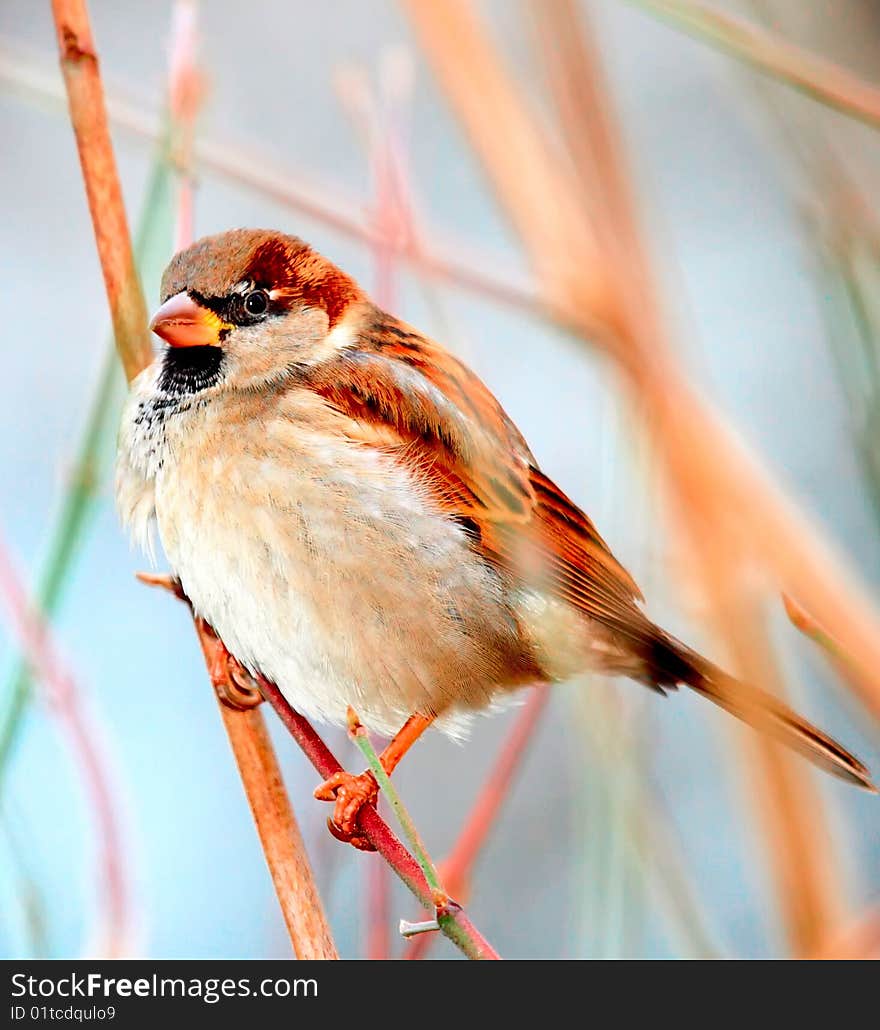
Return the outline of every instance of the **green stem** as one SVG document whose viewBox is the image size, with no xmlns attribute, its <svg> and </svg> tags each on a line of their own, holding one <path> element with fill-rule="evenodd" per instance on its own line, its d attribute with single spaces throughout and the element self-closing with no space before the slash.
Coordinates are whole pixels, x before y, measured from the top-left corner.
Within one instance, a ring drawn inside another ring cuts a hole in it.
<svg viewBox="0 0 880 1030">
<path fill-rule="evenodd" d="M 49 548 L 36 588 L 36 601 L 47 616 L 54 615 L 63 597 L 63 592 L 92 509 L 98 477 L 96 457 L 106 421 L 106 413 L 114 385 L 120 373 L 115 351 L 111 344 L 105 355 L 98 385 L 68 489 L 50 536 Z M 30 670 L 23 658 L 18 656 L 3 694 L 9 698 L 0 730 L 0 783 L 32 690 L 32 679 Z"/>
<path fill-rule="evenodd" d="M 443 895 L 436 869 L 409 814 L 384 768 L 363 727 L 358 721 L 350 729 L 350 734 L 365 758 L 383 794 L 391 806 L 409 844 L 414 856 L 420 867 L 431 890 L 438 895 Z M 438 913 L 438 924 L 443 917 L 443 913 Z"/>
<path fill-rule="evenodd" d="M 123 391 L 123 380 L 112 338 L 108 344 L 66 492 L 49 533 L 49 543 L 36 584 L 35 599 L 42 613 L 51 618 L 57 614 L 94 513 L 105 462 L 102 453 L 105 442 L 114 435 Z M 167 141 L 162 147 L 153 167 L 142 214 L 138 227 L 135 246 L 137 265 L 143 280 L 157 278 L 170 252 L 172 235 L 171 200 L 172 171 Z M 15 659 L 1 695 L 6 699 L 0 729 L 0 788 L 32 695 L 33 683 L 31 671 L 20 653 Z"/>
<path fill-rule="evenodd" d="M 14 899 L 21 913 L 28 952 L 31 957 L 42 959 L 48 957 L 50 951 L 47 936 L 46 904 L 37 882 L 33 876 L 28 864 L 30 853 L 10 824 L 8 812 L 4 811 L 0 817 L 0 840 L 5 841 L 6 864 L 14 879 L 15 884 Z M 11 928 L 11 920 L 4 914 L 3 925 Z"/>
<path fill-rule="evenodd" d="M 826 247 L 822 249 L 821 270 L 825 277 L 825 285 L 820 291 L 824 319 L 831 351 L 842 388 L 846 395 L 851 430 L 866 481 L 875 516 L 880 517 L 880 462 L 876 427 L 880 424 L 880 359 L 877 354 L 877 324 L 861 281 L 850 257 L 850 250 Z"/>
<path fill-rule="evenodd" d="M 625 0 L 630 4 L 656 16 L 676 28 L 827 106 L 876 128 L 880 127 L 880 90 L 832 62 L 800 48 L 778 37 L 771 32 L 740 18 L 729 15 L 697 0 Z"/>
<path fill-rule="evenodd" d="M 630 781 L 623 812 L 627 845 L 625 859 L 635 879 L 642 883 L 652 881 L 665 914 L 664 927 L 674 938 L 685 957 L 702 958 L 719 958 L 728 953 L 714 927 L 709 924 L 710 914 L 695 895 L 692 881 L 668 829 L 668 816 L 661 810 L 655 793 L 648 797 L 638 772 Z M 597 783 L 604 794 L 612 780 L 621 774 L 614 753 L 614 744 L 604 720 L 595 718 L 594 699 L 581 690 L 574 695 L 580 731 L 590 738 L 591 748 L 584 750 L 579 733 L 574 739 L 578 741 L 577 758 L 583 765 L 582 775 L 588 781 Z M 584 762 L 588 753 L 595 764 Z"/>
</svg>

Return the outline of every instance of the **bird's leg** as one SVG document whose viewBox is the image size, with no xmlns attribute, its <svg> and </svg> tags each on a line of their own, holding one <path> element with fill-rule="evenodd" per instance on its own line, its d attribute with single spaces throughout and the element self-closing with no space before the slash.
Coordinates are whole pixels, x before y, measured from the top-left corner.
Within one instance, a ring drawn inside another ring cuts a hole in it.
<svg viewBox="0 0 880 1030">
<path fill-rule="evenodd" d="M 335 802 L 334 813 L 328 820 L 328 827 L 333 836 L 362 850 L 374 850 L 372 846 L 358 830 L 357 825 L 358 814 L 364 805 L 376 803 L 379 790 L 375 776 L 368 770 L 358 776 L 341 769 L 321 784 L 313 794 L 319 800 Z M 390 776 L 408 750 L 432 723 L 436 717 L 412 714 L 378 757 L 383 769 Z"/>
</svg>

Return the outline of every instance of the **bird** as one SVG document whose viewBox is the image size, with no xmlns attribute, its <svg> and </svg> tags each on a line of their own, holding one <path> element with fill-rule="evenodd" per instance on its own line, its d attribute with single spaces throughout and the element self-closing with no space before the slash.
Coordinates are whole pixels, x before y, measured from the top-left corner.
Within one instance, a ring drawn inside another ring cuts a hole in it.
<svg viewBox="0 0 880 1030">
<path fill-rule="evenodd" d="M 115 495 L 120 518 L 135 542 L 154 554 L 156 528 L 166 557 L 195 613 L 215 630 L 240 674 L 272 681 L 296 711 L 318 721 L 345 725 L 352 709 L 366 728 L 392 739 L 380 757 L 388 775 L 428 726 L 461 737 L 474 713 L 501 707 L 526 686 L 559 683 L 591 670 L 630 678 L 662 694 L 684 685 L 830 772 L 868 790 L 875 789 L 863 763 L 765 689 L 736 679 L 656 625 L 644 611 L 642 593 L 586 515 L 541 469 L 525 440 L 487 386 L 447 349 L 373 303 L 356 281 L 297 237 L 272 230 L 235 229 L 200 239 L 174 256 L 161 279 L 161 304 L 149 326 L 164 345 L 131 385 L 119 432 Z M 334 803 L 331 831 L 358 847 L 369 848 L 356 823 L 361 806 L 377 800 L 373 775 L 342 772 L 318 787 L 315 796 Z"/>
</svg>

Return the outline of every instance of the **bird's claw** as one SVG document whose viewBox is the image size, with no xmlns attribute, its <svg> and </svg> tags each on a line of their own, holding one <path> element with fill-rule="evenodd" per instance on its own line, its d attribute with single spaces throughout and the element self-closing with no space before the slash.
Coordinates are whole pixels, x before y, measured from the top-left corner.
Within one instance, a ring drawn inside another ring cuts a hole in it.
<svg viewBox="0 0 880 1030">
<path fill-rule="evenodd" d="M 357 822 L 360 811 L 367 804 L 375 805 L 378 797 L 378 786 L 372 773 L 368 771 L 358 775 L 340 770 L 325 781 L 313 792 L 316 799 L 335 803 L 333 816 L 328 819 L 328 827 L 332 835 L 338 840 L 349 843 L 360 850 L 375 851 L 374 847 L 362 833 Z"/>
<path fill-rule="evenodd" d="M 210 678 L 218 698 L 227 706 L 239 710 L 247 710 L 255 707 L 263 701 L 262 695 L 254 679 L 250 674 L 227 649 L 214 630 L 203 618 L 197 616 L 196 625 L 206 659 Z"/>
<path fill-rule="evenodd" d="M 240 664 L 236 658 L 227 652 L 227 669 L 225 679 L 215 689 L 222 701 L 230 707 L 240 710 L 246 710 L 254 708 L 263 702 L 264 698 L 256 682 L 249 672 Z"/>
</svg>

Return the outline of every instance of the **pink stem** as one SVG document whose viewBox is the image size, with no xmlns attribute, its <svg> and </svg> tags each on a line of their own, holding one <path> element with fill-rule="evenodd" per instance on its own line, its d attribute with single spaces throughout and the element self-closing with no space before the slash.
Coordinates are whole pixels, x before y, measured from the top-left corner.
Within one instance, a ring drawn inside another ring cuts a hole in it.
<svg viewBox="0 0 880 1030">
<path fill-rule="evenodd" d="M 0 537 L 0 590 L 8 611 L 12 628 L 36 678 L 43 684 L 50 710 L 55 714 L 69 742 L 96 823 L 99 846 L 97 893 L 102 902 L 107 936 L 106 953 L 113 958 L 122 955 L 132 938 L 128 900 L 130 892 L 125 873 L 126 868 L 119 813 L 121 806 L 112 789 L 113 778 L 109 761 L 99 748 L 101 735 L 93 717 L 89 717 L 73 676 L 63 665 L 51 639 L 49 627 L 29 600 L 21 581 L 16 573 L 5 541 Z"/>
<path fill-rule="evenodd" d="M 371 96 L 377 115 L 366 128 L 366 135 L 371 141 L 370 156 L 375 192 L 374 222 L 375 236 L 371 242 L 374 264 L 374 294 L 378 305 L 386 311 L 392 311 L 396 305 L 398 267 L 399 259 L 394 243 L 413 234 L 408 201 L 410 185 L 405 173 L 403 146 L 394 111 L 380 112 Z M 391 894 L 387 864 L 373 861 L 366 864 L 366 957 L 375 960 L 387 959 L 391 955 L 390 926 Z"/>
<path fill-rule="evenodd" d="M 178 174 L 177 222 L 175 236 L 175 252 L 182 250 L 192 242 L 194 234 L 194 185 L 192 171 L 192 151 L 195 122 L 204 92 L 202 74 L 197 63 L 198 39 L 197 6 L 192 0 L 176 0 L 172 14 L 172 25 L 168 67 L 168 101 L 173 132 L 171 144 Z"/>
</svg>

